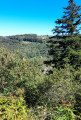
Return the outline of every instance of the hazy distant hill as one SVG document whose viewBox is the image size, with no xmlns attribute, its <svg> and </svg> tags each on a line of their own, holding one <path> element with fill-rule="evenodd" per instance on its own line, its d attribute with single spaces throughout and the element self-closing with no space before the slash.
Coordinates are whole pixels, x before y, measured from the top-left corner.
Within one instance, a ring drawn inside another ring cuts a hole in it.
<svg viewBox="0 0 81 120">
<path fill-rule="evenodd" d="M 13 51 L 15 51 L 19 50 L 21 55 L 22 53 L 26 55 L 26 56 L 30 58 L 35 57 L 39 57 L 37 56 L 41 57 L 39 56 L 47 57 L 47 50 L 48 52 L 47 48 L 48 49 L 46 45 L 46 41 L 50 38 L 49 37 L 48 35 L 37 36 L 36 34 L 23 34 L 25 35 L 20 35 L 6 36 L 5 37 L 1 36 L 0 37 L 0 46 L 4 45 L 4 46 Z"/>
<path fill-rule="evenodd" d="M 48 37 L 50 36 L 46 35 L 37 36 L 37 34 L 25 34 L 23 35 L 19 35 L 7 36 L 3 37 L 5 36 L 0 36 L 0 41 L 9 40 L 13 40 L 24 41 L 37 42 L 43 42 L 43 40 L 50 38 Z"/>
</svg>

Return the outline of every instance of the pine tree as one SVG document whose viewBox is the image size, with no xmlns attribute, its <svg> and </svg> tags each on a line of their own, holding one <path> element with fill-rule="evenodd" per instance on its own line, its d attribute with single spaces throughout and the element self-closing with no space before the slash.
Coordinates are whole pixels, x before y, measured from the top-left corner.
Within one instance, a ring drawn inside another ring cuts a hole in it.
<svg viewBox="0 0 81 120">
<path fill-rule="evenodd" d="M 75 2 L 73 1 L 75 0 L 69 0 L 68 3 L 69 5 L 67 7 L 63 7 L 63 9 L 66 11 L 63 12 L 64 14 L 62 18 L 63 19 L 58 19 L 54 22 L 60 26 L 56 26 L 55 30 L 54 28 L 53 31 L 55 34 L 56 32 L 58 36 L 58 33 L 63 35 L 63 34 L 67 35 L 65 34 L 72 34 L 80 32 L 79 31 L 79 29 L 77 29 L 78 26 L 81 22 L 81 16 L 78 11 L 80 11 L 81 7 L 81 6 L 77 6 Z"/>
<path fill-rule="evenodd" d="M 60 19 L 58 19 L 54 22 L 58 25 L 53 29 L 53 34 L 54 32 L 55 36 L 51 37 L 49 41 L 48 42 L 48 47 L 50 48 L 48 52 L 52 57 L 52 59 L 48 61 L 45 61 L 46 64 L 52 64 L 54 68 L 55 67 L 59 68 L 62 67 L 67 63 L 68 63 L 74 66 L 75 67 L 80 66 L 81 62 L 81 35 L 79 34 L 80 28 L 78 28 L 78 24 L 79 26 L 81 22 L 81 16 L 79 12 L 81 10 L 81 6 L 77 6 L 75 2 L 73 1 L 75 0 L 69 0 L 68 2 L 68 6 L 63 8 L 64 10 L 64 14 L 62 18 Z"/>
</svg>

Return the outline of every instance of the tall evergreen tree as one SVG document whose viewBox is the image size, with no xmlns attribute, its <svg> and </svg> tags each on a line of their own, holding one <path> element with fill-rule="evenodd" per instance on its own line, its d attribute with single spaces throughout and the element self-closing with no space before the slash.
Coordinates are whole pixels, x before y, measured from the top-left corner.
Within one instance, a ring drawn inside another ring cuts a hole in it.
<svg viewBox="0 0 81 120">
<path fill-rule="evenodd" d="M 58 19 L 54 22 L 58 25 L 60 25 L 55 27 L 57 28 L 53 29 L 54 34 L 55 33 L 57 33 L 58 36 L 58 32 L 60 34 L 72 34 L 80 32 L 79 31 L 78 27 L 77 29 L 78 26 L 81 22 L 81 16 L 78 11 L 80 11 L 81 7 L 81 6 L 77 6 L 75 2 L 73 1 L 75 0 L 69 0 L 68 3 L 69 5 L 67 7 L 63 7 L 63 9 L 66 11 L 63 12 L 64 14 L 62 18 L 60 19 Z"/>
<path fill-rule="evenodd" d="M 55 67 L 63 67 L 64 65 L 64 64 L 68 63 L 74 66 L 75 67 L 80 66 L 81 62 L 81 35 L 79 33 L 80 28 L 78 28 L 78 24 L 79 26 L 81 22 L 81 16 L 79 12 L 81 10 L 81 6 L 77 6 L 75 2 L 73 1 L 75 0 L 69 0 L 68 2 L 68 6 L 63 8 L 64 10 L 64 14 L 62 18 L 60 19 L 58 19 L 54 22 L 57 24 L 55 28 L 53 30 L 53 34 L 54 32 L 55 36 L 51 37 L 49 41 L 48 40 L 48 45 L 50 49 L 48 50 L 50 56 L 51 54 L 52 58 L 52 59 L 48 61 L 45 61 L 46 64 L 52 64 L 54 68 Z"/>
</svg>

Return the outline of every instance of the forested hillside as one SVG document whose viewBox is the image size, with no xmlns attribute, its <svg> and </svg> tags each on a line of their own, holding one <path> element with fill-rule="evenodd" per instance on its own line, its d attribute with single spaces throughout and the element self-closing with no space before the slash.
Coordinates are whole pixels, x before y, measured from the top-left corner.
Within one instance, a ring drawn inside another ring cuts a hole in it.
<svg viewBox="0 0 81 120">
<path fill-rule="evenodd" d="M 53 30 L 54 36 L 38 36 L 35 34 L 30 34 L 1 37 L 0 38 L 0 120 L 81 120 L 81 37 L 79 25 L 81 24 L 81 16 L 79 11 L 81 10 L 81 6 L 77 6 L 74 0 L 68 0 L 68 6 L 63 8 L 64 10 L 64 14 L 61 19 L 58 19 L 55 21 L 56 25 L 54 29 Z"/>
<path fill-rule="evenodd" d="M 38 57 L 42 56 L 43 57 L 47 57 L 48 55 L 47 56 L 48 49 L 46 45 L 47 39 L 48 41 L 49 36 L 38 36 L 35 34 L 26 34 L 24 35 L 18 35 L 12 36 L 0 37 L 0 43 L 1 47 L 3 44 L 4 46 L 5 47 L 9 49 L 14 52 L 19 51 L 21 56 L 24 54 L 25 55 L 29 58 Z"/>
</svg>

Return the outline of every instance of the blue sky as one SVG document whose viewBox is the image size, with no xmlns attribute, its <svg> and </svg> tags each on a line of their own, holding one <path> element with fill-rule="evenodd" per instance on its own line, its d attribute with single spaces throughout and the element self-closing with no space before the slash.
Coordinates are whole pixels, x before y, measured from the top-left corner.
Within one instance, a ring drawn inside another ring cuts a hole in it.
<svg viewBox="0 0 81 120">
<path fill-rule="evenodd" d="M 1 0 L 0 3 L 0 36 L 14 35 L 19 34 L 30 34 L 32 33 L 40 35 L 52 35 L 52 31 L 51 30 L 53 29 L 55 25 L 54 21 L 58 18 L 61 18 L 63 14 L 63 10 L 62 7 L 64 7 L 68 5 L 68 0 Z M 81 5 L 81 0 L 76 0 L 74 1 L 78 4 L 76 5 Z"/>
</svg>

